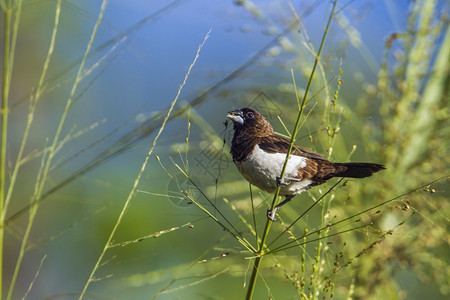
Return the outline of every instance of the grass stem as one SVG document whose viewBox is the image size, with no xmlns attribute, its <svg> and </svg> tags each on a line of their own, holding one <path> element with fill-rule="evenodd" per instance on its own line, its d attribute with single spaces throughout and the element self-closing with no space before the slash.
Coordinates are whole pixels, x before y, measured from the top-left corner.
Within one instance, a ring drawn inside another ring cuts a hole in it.
<svg viewBox="0 0 450 300">
<path fill-rule="evenodd" d="M 22 0 L 17 1 L 14 5 L 14 10 L 11 0 L 8 0 L 5 4 L 4 10 L 5 14 L 4 44 L 3 69 L 2 102 L 1 106 L 2 124 L 1 138 L 0 155 L 0 215 L 5 214 L 6 210 L 5 202 L 6 170 L 6 158 L 7 136 L 7 132 L 9 109 L 9 92 L 14 59 L 15 49 L 22 6 Z M 2 294 L 3 275 L 2 277 L 3 261 L 4 224 L 4 217 L 0 221 L 0 298 Z M 15 19 L 11 18 L 15 12 Z"/>
<path fill-rule="evenodd" d="M 311 88 L 313 78 L 320 59 L 320 57 L 325 41 L 331 22 L 333 18 L 337 3 L 337 0 L 335 0 L 326 26 L 324 32 L 314 63 L 303 98 L 301 106 L 298 114 L 286 157 L 280 177 L 283 178 L 285 173 L 289 157 L 293 147 L 299 127 L 308 95 Z M 258 250 L 248 288 L 247 292 L 246 299 L 252 299 L 253 294 L 256 283 L 256 279 L 259 271 L 259 267 L 264 254 L 265 248 L 265 243 L 269 232 L 271 227 L 272 221 L 267 218 L 266 223 Z M 271 210 L 273 211 L 276 205 L 279 196 L 281 185 L 277 187 L 272 203 Z M 297 89 L 295 92 L 297 96 Z"/>
<path fill-rule="evenodd" d="M 9 94 L 10 70 L 9 63 L 10 65 L 10 54 L 11 24 L 11 16 L 12 12 L 11 7 L 11 0 L 8 0 L 6 4 L 4 23 L 4 34 L 3 65 L 2 98 L 1 108 L 2 124 L 0 154 L 0 213 L 3 214 L 4 209 L 5 189 L 6 157 L 7 131 L 8 117 L 8 98 Z M 2 293 L 3 278 L 2 276 L 3 264 L 3 254 L 4 224 L 3 220 L 0 224 L 0 297 Z"/>
<path fill-rule="evenodd" d="M 14 288 L 24 255 L 26 246 L 42 195 L 46 181 L 47 176 L 54 157 L 57 152 L 57 148 L 62 129 L 78 87 L 82 79 L 82 76 L 85 64 L 103 16 L 103 13 L 106 7 L 107 0 L 104 0 L 89 42 L 79 68 L 64 110 L 62 114 L 54 137 L 51 145 L 48 151 L 48 156 L 43 155 L 42 166 L 37 179 L 34 193 L 32 197 L 33 205 L 31 206 L 27 225 L 22 241 L 14 271 L 10 285 L 7 299 L 11 299 Z M 16 15 L 16 22 L 18 22 L 18 18 Z"/>
<path fill-rule="evenodd" d="M 158 132 L 154 139 L 150 148 L 146 156 L 139 172 L 135 180 L 132 188 L 124 204 L 117 220 L 114 226 L 96 263 L 93 268 L 89 277 L 84 286 L 79 298 L 81 300 L 84 296 L 91 282 L 96 281 L 94 276 L 97 270 L 100 266 L 107 251 L 112 245 L 113 239 L 118 228 L 121 224 L 123 218 L 130 205 L 131 201 L 134 197 L 135 194 L 142 175 L 147 167 L 148 161 L 152 154 L 157 142 L 159 137 L 164 129 L 166 124 L 169 119 L 171 113 L 178 99 L 190 73 L 197 60 L 199 56 L 200 51 L 205 43 L 209 36 L 210 30 L 206 35 L 203 41 L 200 45 L 197 51 L 196 55 L 187 72 L 183 81 L 178 90 L 177 94 L 172 102 L 170 107 Z"/>
</svg>

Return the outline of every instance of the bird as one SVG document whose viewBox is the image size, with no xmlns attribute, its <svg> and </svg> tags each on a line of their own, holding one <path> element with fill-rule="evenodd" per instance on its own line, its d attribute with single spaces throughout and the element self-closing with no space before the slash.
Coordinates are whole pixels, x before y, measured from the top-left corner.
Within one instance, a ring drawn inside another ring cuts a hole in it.
<svg viewBox="0 0 450 300">
<path fill-rule="evenodd" d="M 251 184 L 266 192 L 274 193 L 280 185 L 279 196 L 285 196 L 284 200 L 275 206 L 273 210 L 267 209 L 267 217 L 272 221 L 276 221 L 276 213 L 279 208 L 293 199 L 295 195 L 299 194 L 306 190 L 324 183 L 328 180 L 335 177 L 364 178 L 384 169 L 383 164 L 356 162 L 337 163 L 330 161 L 309 149 L 293 145 L 288 161 L 283 178 L 280 177 L 290 144 L 290 140 L 275 133 L 271 124 L 266 120 L 262 114 L 251 108 L 245 107 L 227 113 L 227 117 L 232 121 L 234 131 L 230 150 L 234 164 L 245 179 Z"/>
</svg>

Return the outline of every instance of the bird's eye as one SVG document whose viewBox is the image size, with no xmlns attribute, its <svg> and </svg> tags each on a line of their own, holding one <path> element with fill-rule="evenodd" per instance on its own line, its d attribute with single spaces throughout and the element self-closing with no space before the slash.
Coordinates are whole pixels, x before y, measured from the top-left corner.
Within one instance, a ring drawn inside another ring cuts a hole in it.
<svg viewBox="0 0 450 300">
<path fill-rule="evenodd" d="M 251 119 L 254 118 L 254 113 L 252 112 L 248 112 L 246 115 L 246 117 Z"/>
</svg>

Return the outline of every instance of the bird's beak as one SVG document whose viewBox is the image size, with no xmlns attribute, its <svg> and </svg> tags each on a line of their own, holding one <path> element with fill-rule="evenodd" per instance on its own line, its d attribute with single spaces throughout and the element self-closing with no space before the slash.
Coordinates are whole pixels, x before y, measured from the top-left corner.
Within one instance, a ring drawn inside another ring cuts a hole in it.
<svg viewBox="0 0 450 300">
<path fill-rule="evenodd" d="M 241 125 L 245 124 L 244 123 L 243 112 L 240 110 L 236 110 L 228 112 L 227 117 L 229 118 L 234 122 L 232 123 L 237 123 Z"/>
</svg>

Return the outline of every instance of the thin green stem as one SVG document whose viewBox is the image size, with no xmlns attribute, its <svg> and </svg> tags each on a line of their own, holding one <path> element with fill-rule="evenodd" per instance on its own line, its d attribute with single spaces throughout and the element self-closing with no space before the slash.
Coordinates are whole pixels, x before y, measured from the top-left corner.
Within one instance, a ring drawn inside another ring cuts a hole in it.
<svg viewBox="0 0 450 300">
<path fill-rule="evenodd" d="M 37 88 L 35 93 L 30 100 L 30 106 L 26 126 L 20 147 L 18 152 L 16 161 L 15 166 L 11 175 L 11 178 L 8 190 L 6 196 L 5 203 L 3 211 L 0 215 L 0 224 L 4 225 L 4 221 L 6 216 L 7 209 L 10 202 L 19 170 L 23 162 L 22 160 L 25 147 L 33 121 L 36 107 L 37 103 L 41 96 L 43 89 L 45 80 L 49 65 L 54 49 L 57 31 L 58 31 L 61 8 L 61 4 L 62 0 L 58 0 L 56 7 L 55 18 L 54 26 L 49 48 L 43 68 Z"/>
<path fill-rule="evenodd" d="M 326 238 L 337 236 L 353 231 L 359 230 L 360 229 L 365 228 L 369 225 L 366 224 L 355 227 L 354 227 L 337 232 L 332 233 L 325 236 L 321 235 L 317 238 L 299 243 L 297 243 L 294 245 L 289 246 L 285 245 L 274 250 L 266 253 L 266 255 L 271 255 L 281 251 L 283 251 L 296 247 L 302 246 L 306 244 L 314 242 L 321 241 Z M 311 234 L 308 234 L 300 237 L 304 239 Z M 316 256 L 316 265 L 318 262 L 317 258 L 321 256 Z M 327 226 L 322 229 L 327 230 Z M 321 232 L 318 230 L 313 233 Z M 315 273 L 319 270 L 315 270 L 314 273 Z M 319 248 L 315 250 L 318 252 Z"/>
<path fill-rule="evenodd" d="M 139 172 L 135 180 L 132 188 L 126 200 L 124 205 L 104 247 L 95 264 L 87 281 L 84 286 L 79 298 L 81 300 L 84 296 L 91 282 L 95 281 L 95 274 L 100 266 L 104 256 L 109 248 L 111 247 L 113 239 L 118 228 L 121 224 L 123 218 L 135 194 L 142 175 L 144 172 L 155 147 L 159 137 L 164 129 L 166 124 L 169 119 L 173 109 L 178 99 L 190 73 L 197 60 L 199 56 L 200 51 L 209 36 L 209 31 L 205 37 L 203 41 L 200 45 L 198 49 L 195 57 L 186 74 L 182 83 L 179 88 L 177 93 L 174 99 L 171 104 L 169 109 L 157 134 L 154 139 L 152 144 L 146 156 Z"/>
<path fill-rule="evenodd" d="M 4 21 L 4 29 L 3 70 L 2 93 L 1 115 L 2 117 L 1 144 L 0 155 L 0 212 L 2 215 L 4 210 L 5 188 L 6 156 L 7 133 L 8 115 L 8 99 L 9 93 L 10 73 L 9 60 L 11 32 L 11 16 L 12 12 L 11 7 L 11 0 L 8 0 L 6 5 Z M 1 220 L 0 229 L 0 298 L 2 294 L 3 276 L 2 278 L 3 262 L 3 247 L 4 231 L 3 220 Z"/>
<path fill-rule="evenodd" d="M 203 211 L 217 223 L 226 231 L 230 233 L 237 240 L 251 252 L 255 252 L 256 250 L 242 235 L 221 211 L 217 207 L 194 181 L 190 178 L 188 174 L 179 167 L 176 163 L 175 165 L 183 174 L 189 181 L 201 194 L 220 215 L 230 226 L 234 231 L 234 232 L 229 229 L 226 225 L 221 222 L 211 213 L 197 201 L 193 199 L 190 195 L 186 194 L 186 197 L 191 201 L 198 207 Z"/>
<path fill-rule="evenodd" d="M 3 233 L 5 217 L 11 198 L 15 183 L 21 164 L 23 154 L 33 119 L 37 101 L 40 97 L 50 60 L 52 56 L 58 26 L 61 7 L 61 0 L 58 0 L 57 4 L 54 27 L 49 49 L 40 79 L 38 85 L 38 87 L 34 96 L 31 100 L 27 123 L 23 138 L 21 143 L 13 172 L 11 176 L 11 180 L 9 186 L 6 196 L 3 209 L 0 212 L 0 231 Z M 19 256 L 8 293 L 8 299 L 12 298 L 12 293 L 21 263 L 21 259 L 25 251 L 26 242 L 22 244 Z M 30 220 L 34 219 L 37 210 L 37 206 L 33 206 L 29 216 Z M 23 238 L 23 241 L 27 241 L 32 226 L 28 226 Z"/>
<path fill-rule="evenodd" d="M 251 184 L 249 182 L 249 187 L 251 202 L 252 209 L 253 223 L 255 234 L 256 242 L 256 246 L 258 243 L 258 234 L 256 218 L 255 210 L 254 201 Z"/>
<path fill-rule="evenodd" d="M 6 156 L 7 132 L 9 109 L 9 94 L 11 78 L 13 67 L 15 50 L 22 7 L 22 0 L 16 2 L 13 11 L 12 0 L 8 0 L 5 7 L 5 29 L 4 36 L 3 79 L 2 102 L 1 112 L 2 118 L 2 132 L 0 156 L 0 216 L 6 213 L 7 206 L 5 202 L 5 194 L 6 178 L 5 174 L 6 170 Z M 2 285 L 3 254 L 4 232 L 4 218 L 0 218 L 0 285 Z M 0 298 L 2 294 L 2 290 L 0 286 Z M 15 18 L 13 21 L 13 12 L 15 12 Z"/>
<path fill-rule="evenodd" d="M 80 65 L 68 99 L 64 110 L 61 117 L 52 143 L 48 151 L 48 157 L 43 156 L 43 164 L 37 180 L 34 193 L 32 199 L 33 203 L 31 207 L 27 226 L 22 241 L 14 271 L 10 285 L 7 299 L 11 299 L 12 295 L 24 255 L 27 242 L 39 205 L 46 181 L 47 176 L 53 159 L 56 154 L 60 135 L 67 116 L 78 87 L 81 81 L 85 64 L 97 32 L 99 26 L 103 17 L 103 14 L 106 7 L 107 0 L 104 0 L 101 7 L 99 14 L 84 55 Z M 16 22 L 18 21 L 16 17 Z"/>
<path fill-rule="evenodd" d="M 286 157 L 282 170 L 280 177 L 282 179 L 284 176 L 290 154 L 292 150 L 299 127 L 308 95 L 311 88 L 313 78 L 316 70 L 329 28 L 332 20 L 334 16 L 335 9 L 337 4 L 337 0 L 335 0 L 320 44 L 314 63 L 303 98 L 302 103 L 297 118 L 292 136 L 290 142 Z M 265 250 L 264 246 L 269 232 L 271 227 L 272 221 L 267 219 L 266 223 L 258 250 L 249 284 L 247 292 L 246 299 L 252 299 L 260 264 Z M 272 203 L 271 210 L 273 211 L 277 203 L 281 187 L 281 185 L 279 185 L 276 190 Z"/>
<path fill-rule="evenodd" d="M 326 225 L 313 231 L 308 232 L 300 237 L 294 237 L 291 241 L 272 249 L 264 254 L 266 255 L 274 253 L 298 246 L 298 244 L 287 247 L 289 245 L 294 243 L 298 240 L 315 234 L 325 230 L 331 228 L 365 214 L 376 209 L 378 209 L 383 206 L 394 201 L 396 201 L 406 196 L 416 192 L 420 191 L 429 186 L 437 183 L 442 181 L 449 180 L 450 176 L 448 175 L 433 180 L 413 189 L 389 199 L 382 202 L 376 205 L 359 212 L 351 216 L 344 218 L 329 225 Z M 279 238 L 277 237 L 275 240 Z"/>
<path fill-rule="evenodd" d="M 298 217 L 283 231 L 269 243 L 267 247 L 269 247 L 287 232 L 288 232 L 291 227 L 295 224 L 307 213 L 316 205 L 321 202 L 322 199 L 326 196 L 337 186 L 341 183 L 344 178 L 342 178 L 337 182 L 330 188 L 329 188 L 327 192 L 323 194 L 320 198 L 311 205 Z"/>
</svg>

